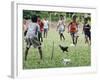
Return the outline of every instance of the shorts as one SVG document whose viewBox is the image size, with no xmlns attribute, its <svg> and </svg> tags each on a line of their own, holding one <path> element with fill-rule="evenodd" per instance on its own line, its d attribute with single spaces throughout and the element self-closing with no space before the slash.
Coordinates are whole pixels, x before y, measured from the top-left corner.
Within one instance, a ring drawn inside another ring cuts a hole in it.
<svg viewBox="0 0 100 80">
<path fill-rule="evenodd" d="M 85 36 L 89 37 L 90 40 L 91 38 L 91 32 L 90 31 L 86 31 L 84 32 Z"/>
<path fill-rule="evenodd" d="M 63 30 L 59 30 L 59 34 L 63 33 L 65 31 Z"/>
<path fill-rule="evenodd" d="M 44 32 L 48 32 L 48 28 L 46 28 L 45 27 Z"/>
<path fill-rule="evenodd" d="M 78 33 L 76 32 L 70 32 L 71 36 L 73 36 L 77 37 L 78 35 Z"/>
<path fill-rule="evenodd" d="M 35 37 L 31 38 L 26 38 L 26 47 L 29 48 L 30 48 L 31 44 L 34 48 L 41 47 L 41 44 L 37 38 L 38 37 Z"/>
</svg>

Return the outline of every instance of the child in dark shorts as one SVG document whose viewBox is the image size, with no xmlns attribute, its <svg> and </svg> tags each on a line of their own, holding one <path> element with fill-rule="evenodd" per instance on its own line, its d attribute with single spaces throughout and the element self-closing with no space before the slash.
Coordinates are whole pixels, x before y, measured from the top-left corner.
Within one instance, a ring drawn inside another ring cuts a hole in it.
<svg viewBox="0 0 100 80">
<path fill-rule="evenodd" d="M 41 44 L 39 40 L 38 39 L 39 24 L 38 26 L 37 22 L 37 16 L 35 15 L 33 16 L 32 17 L 31 21 L 32 19 L 32 23 L 30 23 L 30 24 L 27 31 L 26 38 L 26 45 L 25 56 L 25 60 L 27 60 L 27 58 L 28 52 L 31 46 L 31 44 L 34 48 L 38 48 L 39 53 L 40 55 L 40 59 L 42 59 L 42 53 Z"/>
<path fill-rule="evenodd" d="M 91 30 L 90 32 L 91 27 L 88 22 L 88 18 L 85 18 L 84 21 L 83 30 L 85 37 L 85 43 L 88 43 L 89 45 L 89 41 L 91 44 Z"/>
</svg>

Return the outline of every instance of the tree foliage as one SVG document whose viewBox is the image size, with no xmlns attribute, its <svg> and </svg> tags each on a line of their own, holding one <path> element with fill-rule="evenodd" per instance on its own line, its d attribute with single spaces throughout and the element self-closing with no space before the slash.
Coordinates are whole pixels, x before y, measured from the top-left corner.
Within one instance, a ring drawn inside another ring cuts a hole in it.
<svg viewBox="0 0 100 80">
<path fill-rule="evenodd" d="M 41 17 L 41 19 L 45 18 L 45 17 L 49 20 L 54 21 L 58 21 L 61 14 L 62 15 L 67 19 L 65 20 L 71 20 L 73 15 L 76 15 L 79 22 L 80 21 L 81 23 L 81 20 L 82 22 L 86 14 L 90 22 L 91 20 L 91 14 L 89 13 L 81 13 L 77 12 L 79 13 L 71 12 L 61 12 L 47 11 L 41 11 L 27 10 L 23 10 L 23 19 L 27 19 L 26 18 L 30 19 L 32 15 L 36 15 Z"/>
</svg>

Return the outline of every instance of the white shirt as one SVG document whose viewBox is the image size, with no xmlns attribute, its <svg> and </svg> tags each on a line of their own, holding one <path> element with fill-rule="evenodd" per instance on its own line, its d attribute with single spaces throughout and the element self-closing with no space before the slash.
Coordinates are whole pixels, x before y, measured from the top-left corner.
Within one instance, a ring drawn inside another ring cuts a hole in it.
<svg viewBox="0 0 100 80">
<path fill-rule="evenodd" d="M 64 28 L 65 24 L 63 20 L 59 20 L 57 25 L 58 27 L 59 25 L 58 30 L 64 30 Z"/>
<path fill-rule="evenodd" d="M 44 24 L 44 28 L 47 29 L 48 29 L 48 20 L 44 20 L 43 22 Z"/>
</svg>

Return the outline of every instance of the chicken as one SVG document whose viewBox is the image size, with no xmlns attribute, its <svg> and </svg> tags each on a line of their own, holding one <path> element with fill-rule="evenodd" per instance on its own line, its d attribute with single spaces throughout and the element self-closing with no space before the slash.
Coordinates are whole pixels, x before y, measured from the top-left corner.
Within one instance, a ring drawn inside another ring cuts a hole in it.
<svg viewBox="0 0 100 80">
<path fill-rule="evenodd" d="M 68 52 L 68 46 L 65 46 L 59 45 L 60 48 L 64 53 L 65 51 Z"/>
</svg>

